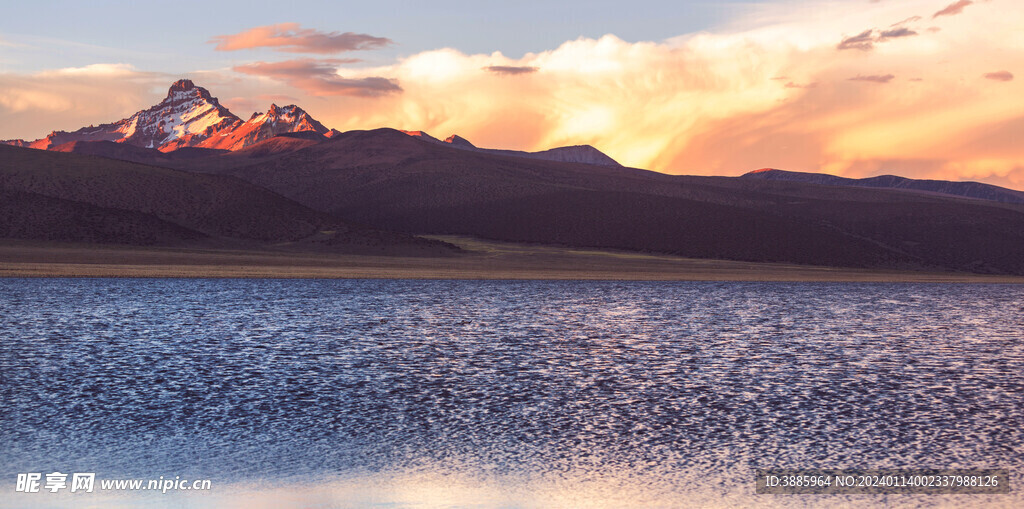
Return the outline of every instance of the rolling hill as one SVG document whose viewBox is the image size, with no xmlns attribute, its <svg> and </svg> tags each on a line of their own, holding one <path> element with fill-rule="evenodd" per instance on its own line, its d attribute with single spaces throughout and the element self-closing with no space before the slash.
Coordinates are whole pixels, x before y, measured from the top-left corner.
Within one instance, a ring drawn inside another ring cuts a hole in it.
<svg viewBox="0 0 1024 509">
<path fill-rule="evenodd" d="M 591 145 L 579 145 L 559 147 L 535 152 L 484 148 L 478 147 L 462 137 L 454 134 L 444 140 L 440 140 L 422 131 L 399 131 L 406 134 L 429 142 L 442 144 L 459 149 L 491 154 L 554 161 L 580 163 L 602 166 L 621 167 L 619 163 Z"/>
<path fill-rule="evenodd" d="M 898 189 L 1008 203 L 1024 204 L 1024 192 L 977 182 L 956 182 L 952 181 L 912 179 L 891 175 L 887 175 L 858 179 L 848 178 L 818 173 L 794 172 L 775 169 L 760 169 L 745 174 L 740 178 L 801 182 L 821 185 L 863 187 L 885 189 Z"/>
<path fill-rule="evenodd" d="M 637 169 L 559 162 L 464 150 L 424 140 L 390 129 L 345 132 L 326 141 L 283 154 L 243 160 L 226 156 L 195 161 L 191 169 L 235 176 L 279 193 L 316 210 L 378 228 L 418 234 L 459 234 L 497 240 L 666 253 L 690 257 L 837 266 L 1024 274 L 1024 207 L 896 190 L 821 186 L 797 182 L 721 177 L 672 176 Z"/>
<path fill-rule="evenodd" d="M 509 242 L 661 253 L 697 258 L 861 268 L 956 271 L 1024 275 L 1024 193 L 978 183 L 925 181 L 886 176 L 859 180 L 775 170 L 753 172 L 742 177 L 674 176 L 624 167 L 592 146 L 580 145 L 535 152 L 483 149 L 455 134 L 442 141 L 422 132 L 381 129 L 340 133 L 319 123 L 297 106 L 272 107 L 243 121 L 225 108 L 206 89 L 179 79 L 160 103 L 117 122 L 52 134 L 37 141 L 10 140 L 0 147 L 1 236 L 26 239 L 161 245 L 201 244 L 274 246 L 278 248 L 449 254 L 452 247 L 417 235 L 459 235 Z"/>
<path fill-rule="evenodd" d="M 10 238 L 131 244 L 179 245 L 184 243 L 237 246 L 273 245 L 300 248 L 374 252 L 390 250 L 442 254 L 451 250 L 445 244 L 402 234 L 388 233 L 346 223 L 326 213 L 313 210 L 270 191 L 232 177 L 208 175 L 85 155 L 0 146 L 0 188 L 5 199 L 1 211 L 4 222 L 0 236 Z"/>
</svg>

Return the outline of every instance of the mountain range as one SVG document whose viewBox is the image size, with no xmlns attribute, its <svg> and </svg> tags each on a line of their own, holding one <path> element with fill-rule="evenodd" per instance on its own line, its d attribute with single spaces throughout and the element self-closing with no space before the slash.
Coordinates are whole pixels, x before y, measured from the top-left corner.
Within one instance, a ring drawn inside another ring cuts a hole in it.
<svg viewBox="0 0 1024 509">
<path fill-rule="evenodd" d="M 615 160 L 590 145 L 579 145 L 555 148 L 537 152 L 533 152 L 493 149 L 480 148 L 458 135 L 452 135 L 444 140 L 437 139 L 422 131 L 400 131 L 406 134 L 433 143 L 442 143 L 457 149 L 484 153 L 553 161 L 568 162 L 617 167 L 621 165 Z"/>
<path fill-rule="evenodd" d="M 81 128 L 73 132 L 55 131 L 43 138 L 32 141 L 18 139 L 0 141 L 2 144 L 39 149 L 86 153 L 131 160 L 149 160 L 154 156 L 140 156 L 141 152 L 104 145 L 83 145 L 84 142 L 104 142 L 119 143 L 138 148 L 154 149 L 165 153 L 187 148 L 196 148 L 235 151 L 241 150 L 282 134 L 304 132 L 311 132 L 330 138 L 340 133 L 336 130 L 327 128 L 296 105 L 278 106 L 273 103 L 265 113 L 255 113 L 245 121 L 233 114 L 204 88 L 195 85 L 191 80 L 183 79 L 171 84 L 166 96 L 160 103 L 116 122 Z M 617 166 L 616 161 L 592 147 L 586 145 L 556 148 L 539 152 L 529 152 L 483 149 L 456 135 L 452 135 L 443 142 L 420 131 L 402 131 L 407 134 L 438 143 L 446 143 L 462 149 L 550 160 Z"/>
<path fill-rule="evenodd" d="M 980 184 L 878 179 L 868 188 L 855 181 L 773 170 L 736 177 L 676 176 L 622 166 L 591 147 L 564 147 L 536 153 L 483 149 L 456 135 L 440 140 L 422 132 L 387 129 L 340 132 L 329 130 L 296 106 L 274 107 L 243 122 L 220 107 L 207 91 L 183 79 L 172 86 L 165 101 L 124 120 L 0 149 L 1 237 L 56 241 L 174 246 L 202 245 L 444 256 L 461 256 L 456 248 L 423 235 L 457 235 L 508 242 L 659 253 L 695 258 L 900 270 L 930 270 L 1024 275 L 1024 204 L 1011 200 L 1014 191 Z"/>
<path fill-rule="evenodd" d="M 191 80 L 183 79 L 172 84 L 167 95 L 160 103 L 116 122 L 81 128 L 73 132 L 55 131 L 36 141 L 8 140 L 1 143 L 15 146 L 50 150 L 69 143 L 103 141 L 115 142 L 167 152 L 182 148 L 193 147 L 229 150 L 238 150 L 283 133 L 302 131 L 313 131 L 328 137 L 338 133 L 325 127 L 296 105 L 280 107 L 273 103 L 265 114 L 254 113 L 246 122 L 233 114 L 205 89 L 197 86 Z"/>
</svg>

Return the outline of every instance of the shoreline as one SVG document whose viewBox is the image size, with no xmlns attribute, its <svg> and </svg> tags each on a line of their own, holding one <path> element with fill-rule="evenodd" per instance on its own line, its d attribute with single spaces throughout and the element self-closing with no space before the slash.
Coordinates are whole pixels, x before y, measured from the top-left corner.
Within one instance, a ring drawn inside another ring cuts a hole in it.
<svg viewBox="0 0 1024 509">
<path fill-rule="evenodd" d="M 108 246 L 59 245 L 25 242 L 0 243 L 0 277 L 7 278 L 180 278 L 361 279 L 535 280 L 701 281 L 800 282 L 871 282 L 1024 284 L 1024 277 L 976 274 L 856 269 L 720 260 L 692 259 L 663 255 L 503 243 L 455 236 L 433 236 L 466 250 L 466 255 L 442 258 L 304 253 L 271 250 L 259 251 Z"/>
</svg>

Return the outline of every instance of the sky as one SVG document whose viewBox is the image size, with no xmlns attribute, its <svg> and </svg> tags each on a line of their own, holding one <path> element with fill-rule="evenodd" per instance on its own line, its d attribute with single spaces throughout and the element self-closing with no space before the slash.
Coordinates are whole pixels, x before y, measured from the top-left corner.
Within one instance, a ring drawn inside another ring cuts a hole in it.
<svg viewBox="0 0 1024 509">
<path fill-rule="evenodd" d="M 388 127 L 425 131 L 442 138 L 456 133 L 483 147 L 530 150 L 589 143 L 626 165 L 675 174 L 736 175 L 764 167 L 862 177 L 891 173 L 916 178 L 976 180 L 1024 190 L 1024 3 L 1017 0 L 854 0 L 676 1 L 368 2 L 181 2 L 23 2 L 6 6 L 0 25 L 0 138 L 36 139 L 51 132 L 118 120 L 158 102 L 175 79 L 189 78 L 204 87 L 241 118 L 276 104 L 298 104 L 327 126 L 342 130 Z"/>
</svg>

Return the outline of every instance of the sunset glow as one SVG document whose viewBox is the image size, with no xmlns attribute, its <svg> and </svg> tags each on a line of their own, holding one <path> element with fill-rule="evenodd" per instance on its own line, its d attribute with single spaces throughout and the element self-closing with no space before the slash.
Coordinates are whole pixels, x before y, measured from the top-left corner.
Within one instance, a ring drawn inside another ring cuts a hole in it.
<svg viewBox="0 0 1024 509">
<path fill-rule="evenodd" d="M 265 97 L 289 97 L 326 125 L 341 131 L 385 126 L 424 131 L 441 138 L 457 133 L 479 146 L 528 150 L 589 143 L 626 165 L 677 174 L 737 175 L 763 166 L 859 177 L 890 173 L 917 178 L 970 179 L 1024 190 L 1024 96 L 1018 64 L 1024 61 L 1024 4 L 1014 0 L 966 1 L 933 0 L 776 2 L 754 6 L 725 25 L 658 41 L 627 41 L 612 33 L 596 38 L 567 36 L 564 44 L 526 55 L 468 53 L 456 48 L 427 49 L 380 60 L 373 50 L 405 42 L 401 33 L 364 34 L 360 27 L 275 23 L 212 35 L 196 43 L 232 59 L 229 66 L 191 69 L 184 74 L 209 89 L 240 117 L 267 108 Z M 53 130 L 114 121 L 155 101 L 171 76 L 142 62 L 84 62 L 76 67 L 26 73 L 0 73 L 0 138 L 38 138 Z M 4 45 L 4 53 L 17 53 L 17 46 Z"/>
<path fill-rule="evenodd" d="M 5 411 L 0 412 L 0 469 L 9 474 L 0 509 L 31 507 L 359 508 L 872 507 L 1024 508 L 1024 491 L 1009 486 L 1024 474 L 1024 341 L 1024 0 L 452 0 L 367 2 L 246 0 L 152 2 L 44 0 L 6 4 L 0 23 L 0 354 Z"/>
</svg>

